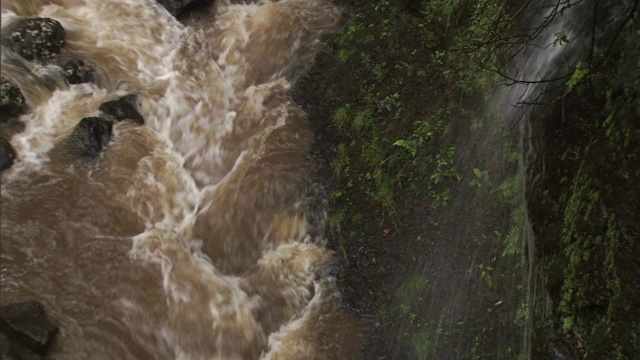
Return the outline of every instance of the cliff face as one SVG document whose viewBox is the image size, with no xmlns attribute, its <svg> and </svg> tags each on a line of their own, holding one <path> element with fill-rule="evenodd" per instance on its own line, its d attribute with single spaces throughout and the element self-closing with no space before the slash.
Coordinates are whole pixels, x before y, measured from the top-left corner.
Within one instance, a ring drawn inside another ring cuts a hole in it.
<svg viewBox="0 0 640 360">
<path fill-rule="evenodd" d="M 539 359 L 632 358 L 638 351 L 640 269 L 637 264 L 640 209 L 640 194 L 639 75 L 636 5 L 619 3 L 608 9 L 595 9 L 590 23 L 600 24 L 590 30 L 593 43 L 570 75 L 555 83 L 548 99 L 532 113 L 531 123 L 536 155 L 526 174 L 528 212 L 535 236 L 536 296 L 530 308 L 504 299 L 521 297 L 521 286 L 508 275 L 524 270 L 516 258 L 528 251 L 517 248 L 513 238 L 520 236 L 511 224 L 519 211 L 513 200 L 518 178 L 507 175 L 519 157 L 511 139 L 513 130 L 494 122 L 498 109 L 490 102 L 497 85 L 506 79 L 487 69 L 485 60 L 507 61 L 511 55 L 505 42 L 474 42 L 468 39 L 493 40 L 515 34 L 519 10 L 530 3 L 523 1 L 486 1 L 475 7 L 460 6 L 447 12 L 439 1 L 423 2 L 415 9 L 400 1 L 357 2 L 343 1 L 347 14 L 342 32 L 330 38 L 328 51 L 319 54 L 309 74 L 297 83 L 293 97 L 303 106 L 316 133 L 316 155 L 325 161 L 324 174 L 331 192 L 330 241 L 342 260 L 341 282 L 346 301 L 358 312 L 376 315 L 367 356 L 418 359 L 441 356 L 456 345 L 460 350 L 445 355 L 454 358 L 513 358 L 519 332 L 530 325 L 533 333 L 531 356 Z M 441 301 L 464 286 L 456 280 L 456 274 L 467 272 L 464 288 L 470 295 L 466 310 L 457 313 Z M 492 149 L 503 161 L 501 167 L 480 154 L 481 149 Z M 557 33 L 557 42 L 574 40 Z M 478 337 L 463 340 L 463 333 Z"/>
</svg>

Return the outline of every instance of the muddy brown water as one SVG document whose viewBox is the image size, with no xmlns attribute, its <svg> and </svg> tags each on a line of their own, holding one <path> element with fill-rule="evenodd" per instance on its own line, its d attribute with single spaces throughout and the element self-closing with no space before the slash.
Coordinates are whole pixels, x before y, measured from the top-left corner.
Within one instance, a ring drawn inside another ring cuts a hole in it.
<svg viewBox="0 0 640 360">
<path fill-rule="evenodd" d="M 31 299 L 41 301 L 60 330 L 51 359 L 356 359 L 362 324 L 344 309 L 328 269 L 333 257 L 320 233 L 327 214 L 313 194 L 309 163 L 304 159 L 313 141 L 303 113 L 288 97 L 290 85 L 310 63 L 323 33 L 335 30 L 341 11 L 326 0 L 297 0 L 245 2 L 216 1 L 215 6 L 180 24 L 152 0 L 76 0 L 38 1 L 7 0 L 2 2 L 3 25 L 24 15 L 56 18 L 65 27 L 68 42 L 59 57 L 82 59 L 97 69 L 96 84 L 65 85 L 52 67 L 28 64 L 3 51 L 2 73 L 21 87 L 31 111 L 21 118 L 27 129 L 10 140 L 19 155 L 13 167 L 2 174 L 1 203 L 1 304 Z M 112 141 L 98 159 L 89 162 L 71 156 L 64 142 L 80 118 L 99 115 L 98 105 L 128 93 L 138 93 L 138 106 L 147 123 L 142 128 L 126 122 L 116 124 Z"/>
</svg>

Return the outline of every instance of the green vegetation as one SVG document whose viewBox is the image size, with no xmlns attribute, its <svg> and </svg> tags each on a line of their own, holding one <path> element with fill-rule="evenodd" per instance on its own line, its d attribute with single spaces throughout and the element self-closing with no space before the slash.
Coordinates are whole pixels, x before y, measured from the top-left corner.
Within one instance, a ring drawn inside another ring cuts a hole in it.
<svg viewBox="0 0 640 360">
<path fill-rule="evenodd" d="M 333 195 L 336 215 L 331 222 L 332 233 L 339 234 L 344 243 L 352 236 L 359 237 L 361 232 L 342 233 L 342 229 L 356 229 L 376 223 L 379 229 L 401 226 L 401 214 L 407 194 L 411 194 L 412 200 L 423 201 L 436 207 L 447 205 L 451 200 L 451 186 L 463 178 L 456 166 L 456 148 L 445 144 L 453 137 L 452 119 L 472 124 L 476 128 L 482 128 L 478 98 L 488 95 L 496 77 L 495 73 L 485 70 L 477 65 L 497 61 L 500 51 L 489 44 L 500 35 L 495 31 L 505 31 L 509 19 L 501 1 L 486 0 L 480 4 L 459 0 L 433 0 L 418 12 L 409 12 L 400 1 L 380 0 L 361 6 L 333 43 L 334 51 L 341 66 L 351 70 L 357 90 L 342 97 L 340 106 L 334 110 L 332 125 L 339 135 L 331 165 L 339 183 Z M 478 178 L 469 180 L 476 186 L 487 186 L 489 182 L 487 170 L 479 170 Z M 354 203 L 375 211 L 364 214 L 352 212 Z"/>
<path fill-rule="evenodd" d="M 330 42 L 331 50 L 320 68 L 322 83 L 310 91 L 319 98 L 310 113 L 325 148 L 330 149 L 331 185 L 330 241 L 347 260 L 346 300 L 362 311 L 374 310 L 397 348 L 390 358 L 411 354 L 410 359 L 429 359 L 442 354 L 443 349 L 461 348 L 460 359 L 512 359 L 528 357 L 527 348 L 517 337 L 521 331 L 534 331 L 532 358 L 546 359 L 557 349 L 570 359 L 630 359 L 639 352 L 637 342 L 640 320 L 639 266 L 634 258 L 640 253 L 638 219 L 640 200 L 639 136 L 640 33 L 632 15 L 618 32 L 607 24 L 606 31 L 594 33 L 594 47 L 549 92 L 549 105 L 534 113 L 528 138 L 533 138 L 524 154 L 513 140 L 514 130 L 499 117 L 501 110 L 489 105 L 499 77 L 497 71 L 513 56 L 512 26 L 532 1 L 478 0 L 434 0 L 428 1 L 378 0 L 369 2 L 344 1 L 354 6 L 351 18 Z M 445 253 L 455 271 L 465 274 L 474 307 L 465 313 L 445 305 L 425 315 L 424 304 L 429 296 L 432 306 L 439 295 L 434 292 L 439 274 L 422 272 L 428 254 L 446 246 L 437 240 L 452 240 L 439 231 L 439 216 L 469 198 L 479 214 L 465 235 L 469 241 L 457 243 L 456 252 Z M 502 161 L 498 164 L 471 156 L 460 139 L 487 139 L 482 155 L 490 151 Z M 555 33 L 555 46 L 565 46 L 575 41 L 562 31 Z M 523 158 L 530 162 L 522 174 L 514 170 Z M 420 238 L 425 227 L 435 239 Z M 496 344 L 489 334 L 494 334 L 507 344 Z M 535 249 L 527 242 L 535 237 Z M 412 210 L 420 219 L 410 219 Z M 527 220 L 532 219 L 533 235 Z"/>
</svg>

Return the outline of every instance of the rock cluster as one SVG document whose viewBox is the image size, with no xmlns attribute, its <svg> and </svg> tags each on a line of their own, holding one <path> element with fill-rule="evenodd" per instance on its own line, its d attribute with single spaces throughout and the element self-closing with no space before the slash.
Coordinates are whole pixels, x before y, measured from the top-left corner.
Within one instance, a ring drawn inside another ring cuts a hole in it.
<svg viewBox="0 0 640 360">
<path fill-rule="evenodd" d="M 64 45 L 65 41 L 65 30 L 57 20 L 39 17 L 22 19 L 10 24 L 3 30 L 1 42 L 4 48 L 14 52 L 26 60 L 47 63 L 52 61 Z M 0 135 L 0 172 L 11 167 L 16 156 L 15 151 L 9 141 L 13 132 L 21 131 L 24 127 L 17 118 L 27 110 L 27 105 L 21 89 L 2 75 L 0 82 L 0 123 L 2 131 Z"/>
<path fill-rule="evenodd" d="M 100 105 L 99 109 L 104 115 L 104 117 L 91 117 L 83 118 L 77 125 L 67 141 L 67 147 L 71 153 L 85 159 L 95 159 L 108 144 L 112 136 L 113 122 L 130 121 L 139 125 L 144 125 L 144 119 L 137 109 L 136 100 L 136 95 L 130 94 L 118 99 L 106 102 Z"/>
<path fill-rule="evenodd" d="M 112 136 L 113 122 L 130 121 L 139 125 L 144 125 L 144 119 L 137 109 L 136 100 L 136 95 L 129 94 L 118 99 L 106 102 L 99 106 L 99 110 L 103 113 L 104 117 L 91 117 L 83 118 L 76 126 L 71 135 L 67 140 L 67 146 L 69 151 L 73 154 L 85 159 L 95 159 L 108 144 Z"/>
<path fill-rule="evenodd" d="M 144 119 L 137 109 L 136 96 L 132 94 L 102 104 L 99 109 L 105 117 L 92 117 L 81 119 L 67 140 L 67 147 L 71 153 L 85 159 L 95 159 L 110 141 L 112 135 L 113 121 L 119 121 L 128 120 L 140 125 L 144 124 Z M 29 61 L 37 61 L 45 64 L 54 61 L 56 56 L 64 45 L 65 30 L 58 21 L 48 18 L 27 18 L 12 23 L 3 31 L 2 42 L 5 49 L 9 49 Z M 21 131 L 24 127 L 18 117 L 27 111 L 27 105 L 21 89 L 2 75 L 0 83 L 0 172 L 10 168 L 16 157 L 16 152 L 9 141 L 13 133 Z M 60 66 L 62 73 L 69 84 L 79 84 L 95 81 L 94 70 L 83 60 L 73 59 L 67 61 Z M 191 1 L 171 2 L 177 13 Z"/>
</svg>

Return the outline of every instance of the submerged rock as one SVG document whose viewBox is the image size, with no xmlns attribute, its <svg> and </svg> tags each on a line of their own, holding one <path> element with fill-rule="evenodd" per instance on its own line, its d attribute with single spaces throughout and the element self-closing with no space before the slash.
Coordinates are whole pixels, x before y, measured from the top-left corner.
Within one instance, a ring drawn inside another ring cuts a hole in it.
<svg viewBox="0 0 640 360">
<path fill-rule="evenodd" d="M 3 77 L 0 76 L 0 122 L 6 123 L 12 118 L 21 114 L 24 110 L 25 99 L 19 87 L 14 84 Z"/>
<path fill-rule="evenodd" d="M 118 121 L 121 121 L 127 119 L 132 121 L 140 125 L 144 125 L 144 119 L 137 109 L 136 100 L 136 95 L 130 94 L 115 100 L 104 103 L 100 105 L 99 110 L 106 114 L 111 116 Z"/>
<path fill-rule="evenodd" d="M 30 359 L 41 359 L 47 352 L 57 332 L 57 327 L 47 319 L 43 306 L 34 300 L 6 305 L 0 308 L 0 350 L 3 359 L 7 358 Z"/>
<path fill-rule="evenodd" d="M 177 17 L 179 15 L 186 9 L 191 7 L 211 4 L 214 0 L 157 0 L 157 2 L 167 9 L 172 15 Z"/>
<path fill-rule="evenodd" d="M 13 164 L 14 160 L 16 157 L 16 153 L 13 147 L 5 137 L 0 137 L 0 172 L 10 168 Z"/>
<path fill-rule="evenodd" d="M 68 140 L 68 148 L 70 152 L 85 158 L 92 159 L 98 156 L 102 149 L 104 149 L 111 139 L 113 123 L 100 117 L 88 117 L 82 119 L 77 125 Z"/>
<path fill-rule="evenodd" d="M 52 59 L 60 50 L 64 44 L 65 32 L 61 24 L 56 20 L 49 18 L 26 18 L 10 25 L 2 39 L 3 45 L 6 45 L 23 58 L 29 60 L 39 60 L 46 61 Z"/>
<path fill-rule="evenodd" d="M 93 82 L 94 80 L 94 74 L 93 69 L 89 66 L 82 60 L 71 60 L 62 65 L 65 78 L 69 84 L 79 84 Z"/>
</svg>

